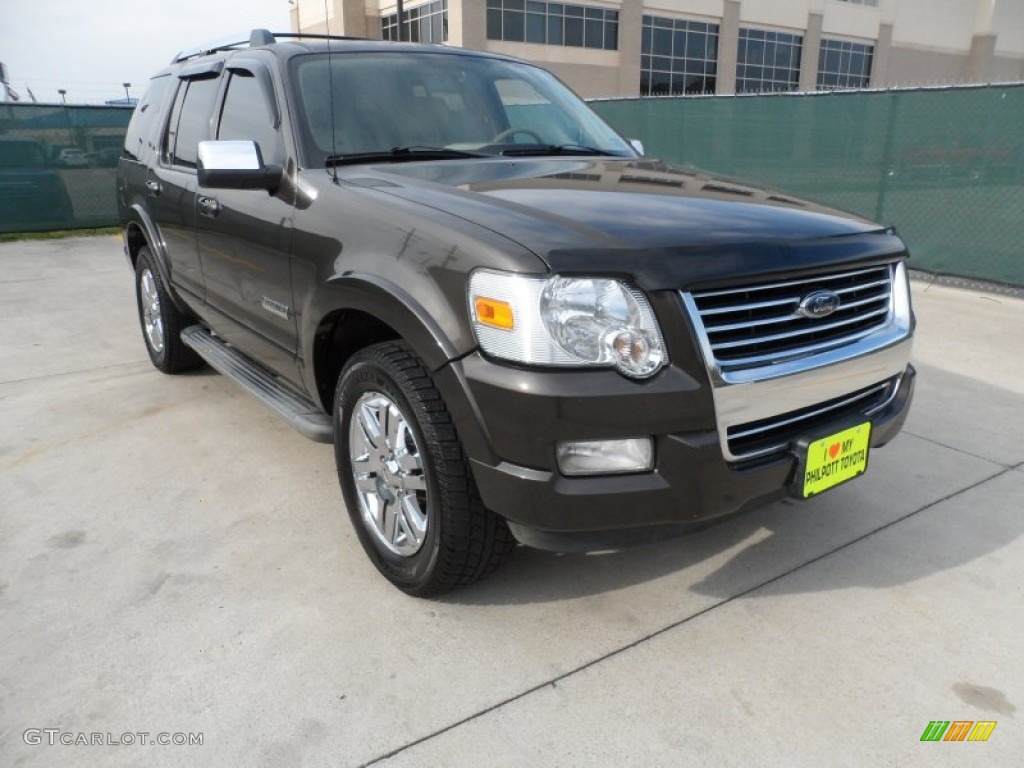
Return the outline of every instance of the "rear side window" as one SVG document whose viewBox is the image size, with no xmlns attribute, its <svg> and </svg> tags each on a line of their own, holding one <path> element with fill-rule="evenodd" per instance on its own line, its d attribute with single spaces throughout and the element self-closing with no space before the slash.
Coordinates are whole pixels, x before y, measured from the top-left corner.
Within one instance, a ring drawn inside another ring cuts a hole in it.
<svg viewBox="0 0 1024 768">
<path fill-rule="evenodd" d="M 274 127 L 274 118 L 266 96 L 257 79 L 249 72 L 235 71 L 230 79 L 222 110 L 217 139 L 222 140 L 252 140 L 258 144 L 265 164 L 281 164 L 283 160 L 283 149 L 280 134 Z"/>
<path fill-rule="evenodd" d="M 137 106 L 130 121 L 125 137 L 124 152 L 127 157 L 137 160 L 145 149 L 155 150 L 155 133 L 156 123 L 164 98 L 176 80 L 169 76 L 162 76 L 151 80 L 145 94 Z"/>
<path fill-rule="evenodd" d="M 216 78 L 183 81 L 170 120 L 167 145 L 172 164 L 195 168 L 197 163 L 198 143 L 209 138 L 209 124 L 220 81 Z"/>
</svg>

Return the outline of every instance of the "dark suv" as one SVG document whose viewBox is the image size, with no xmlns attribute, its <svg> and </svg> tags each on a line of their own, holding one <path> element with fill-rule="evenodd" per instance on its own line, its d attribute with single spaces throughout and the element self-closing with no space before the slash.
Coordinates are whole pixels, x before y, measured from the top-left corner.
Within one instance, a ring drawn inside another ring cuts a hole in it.
<svg viewBox="0 0 1024 768">
<path fill-rule="evenodd" d="M 207 362 L 287 417 L 306 437 L 333 443 L 344 501 L 366 552 L 384 575 L 405 592 L 425 596 L 476 580 L 493 569 L 516 540 L 532 546 L 561 551 L 617 547 L 672 535 L 788 494 L 806 499 L 864 472 L 868 454 L 899 431 L 913 393 L 914 371 L 908 363 L 913 325 L 903 243 L 890 229 L 775 192 L 645 159 L 547 71 L 517 59 L 440 47 L 256 32 L 246 42 L 180 54 L 153 79 L 130 124 L 117 179 L 126 253 L 135 270 L 140 319 L 151 360 L 164 373 L 182 372 Z"/>
</svg>

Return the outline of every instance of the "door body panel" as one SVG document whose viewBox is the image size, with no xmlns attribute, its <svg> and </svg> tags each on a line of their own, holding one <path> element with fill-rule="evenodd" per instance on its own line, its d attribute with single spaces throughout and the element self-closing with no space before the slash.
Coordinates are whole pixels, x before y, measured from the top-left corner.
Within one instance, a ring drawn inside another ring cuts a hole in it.
<svg viewBox="0 0 1024 768">
<path fill-rule="evenodd" d="M 175 288 L 201 304 L 205 299 L 205 292 L 202 265 L 196 238 L 196 197 L 197 183 L 195 173 L 172 167 L 154 167 L 147 172 L 146 193 L 149 198 L 148 206 L 164 245 L 171 281 Z"/>
<path fill-rule="evenodd" d="M 228 341 L 274 370 L 290 379 L 298 379 L 295 361 L 297 330 L 293 304 L 290 257 L 292 238 L 292 206 L 282 200 L 259 190 L 212 190 L 199 190 L 197 222 L 198 244 L 205 279 L 207 304 L 220 315 L 232 318 L 232 324 L 215 328 Z"/>
</svg>

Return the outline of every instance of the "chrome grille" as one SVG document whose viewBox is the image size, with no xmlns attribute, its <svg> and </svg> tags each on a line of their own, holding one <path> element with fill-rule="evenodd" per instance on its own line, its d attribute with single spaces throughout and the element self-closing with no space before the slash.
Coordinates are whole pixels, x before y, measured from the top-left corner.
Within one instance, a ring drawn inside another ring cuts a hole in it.
<svg viewBox="0 0 1024 768">
<path fill-rule="evenodd" d="M 750 458 L 786 449 L 797 438 L 814 430 L 815 426 L 856 413 L 869 416 L 885 407 L 895 397 L 901 377 L 897 377 L 815 405 L 757 421 L 728 427 L 727 442 L 730 453 L 737 458 Z"/>
<path fill-rule="evenodd" d="M 892 311 L 892 288 L 894 264 L 716 290 L 695 292 L 691 294 L 716 365 L 723 371 L 765 366 L 814 354 L 853 342 L 887 325 Z M 810 318 L 798 313 L 801 300 L 816 291 L 828 291 L 839 296 L 839 307 L 825 318 Z"/>
</svg>

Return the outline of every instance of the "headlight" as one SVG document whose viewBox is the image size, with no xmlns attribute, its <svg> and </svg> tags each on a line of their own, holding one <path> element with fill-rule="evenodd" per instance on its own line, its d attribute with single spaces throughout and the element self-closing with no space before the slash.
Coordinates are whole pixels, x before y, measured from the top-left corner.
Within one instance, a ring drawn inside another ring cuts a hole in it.
<svg viewBox="0 0 1024 768">
<path fill-rule="evenodd" d="M 484 351 L 493 356 L 528 364 L 559 366 L 586 366 L 615 367 L 628 377 L 642 378 L 655 374 L 667 360 L 661 333 L 649 304 L 643 293 L 616 279 L 559 276 L 538 278 L 479 269 L 470 278 L 469 299 L 477 338 Z"/>
</svg>

